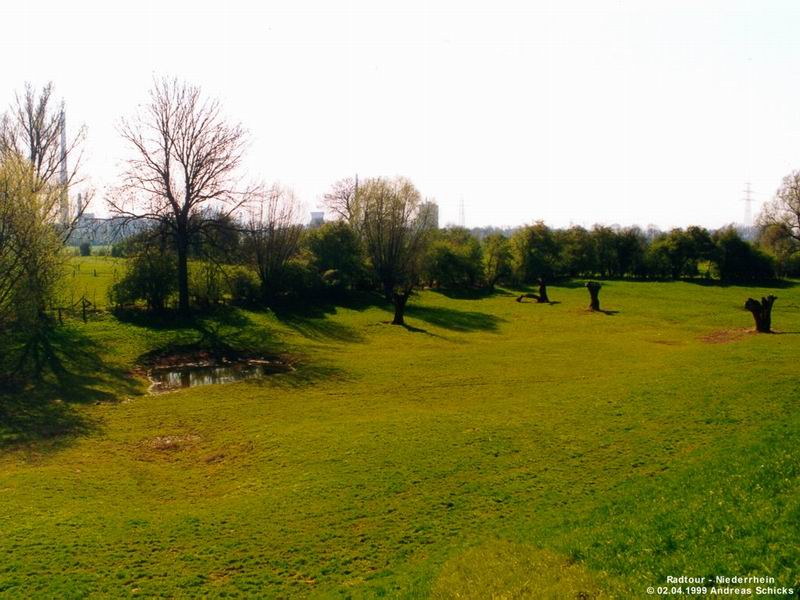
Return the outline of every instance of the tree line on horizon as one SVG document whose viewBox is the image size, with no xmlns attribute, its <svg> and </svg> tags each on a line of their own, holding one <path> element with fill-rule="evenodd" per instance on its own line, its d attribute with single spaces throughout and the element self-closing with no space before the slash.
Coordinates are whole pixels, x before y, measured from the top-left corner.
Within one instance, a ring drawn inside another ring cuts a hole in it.
<svg viewBox="0 0 800 600">
<path fill-rule="evenodd" d="M 370 178 L 359 184 L 348 178 L 334 183 L 322 201 L 336 220 L 313 230 L 302 226 L 298 201 L 290 189 L 246 179 L 241 167 L 247 141 L 245 128 L 224 118 L 219 102 L 205 97 L 199 88 L 173 79 L 155 79 L 148 99 L 132 117 L 120 121 L 119 131 L 131 152 L 107 201 L 118 222 L 138 224 L 138 233 L 115 245 L 112 253 L 129 258 L 125 275 L 111 287 L 112 301 L 119 306 L 143 304 L 158 312 L 174 303 L 182 315 L 228 298 L 237 302 L 269 306 L 288 300 L 340 296 L 350 290 L 376 290 L 394 305 L 394 323 L 402 324 L 406 303 L 416 288 L 433 287 L 452 289 L 490 289 L 497 285 L 519 286 L 571 277 L 661 279 L 706 277 L 729 281 L 751 281 L 800 274 L 800 173 L 791 173 L 762 215 L 759 241 L 752 245 L 731 226 L 712 232 L 697 226 L 649 235 L 636 227 L 550 228 L 540 221 L 521 227 L 508 236 L 496 232 L 480 238 L 464 228 L 437 229 L 419 191 L 407 178 Z M 58 294 L 65 252 L 60 252 L 81 207 L 65 221 L 62 200 L 76 182 L 83 128 L 67 147 L 73 169 L 65 182 L 61 175 L 60 127 L 50 85 L 38 93 L 29 85 L 0 122 L 0 320 L 6 325 L 47 322 L 47 308 Z"/>
</svg>

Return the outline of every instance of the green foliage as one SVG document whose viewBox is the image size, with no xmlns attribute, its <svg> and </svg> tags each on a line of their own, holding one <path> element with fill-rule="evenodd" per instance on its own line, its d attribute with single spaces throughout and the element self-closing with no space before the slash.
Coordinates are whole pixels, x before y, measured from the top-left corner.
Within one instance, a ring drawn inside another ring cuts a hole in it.
<svg viewBox="0 0 800 600">
<path fill-rule="evenodd" d="M 791 230 L 783 223 L 767 225 L 761 228 L 759 236 L 759 245 L 775 259 L 776 274 L 783 277 L 797 277 L 800 273 L 800 242 L 791 235 Z"/>
<path fill-rule="evenodd" d="M 510 279 L 512 272 L 512 261 L 511 246 L 509 240 L 501 234 L 492 234 L 484 238 L 482 244 L 482 248 L 484 260 L 484 280 L 491 289 L 500 282 L 505 282 Z"/>
<path fill-rule="evenodd" d="M 261 297 L 261 292 L 260 283 L 255 273 L 248 269 L 242 267 L 240 268 L 234 268 L 228 276 L 228 284 L 233 301 L 239 303 L 246 305 L 256 305 Z"/>
<path fill-rule="evenodd" d="M 557 237 L 560 248 L 559 269 L 562 274 L 570 277 L 585 276 L 590 277 L 595 275 L 597 271 L 597 258 L 595 245 L 591 233 L 582 227 L 575 226 L 568 229 L 556 232 Z"/>
<path fill-rule="evenodd" d="M 328 277 L 327 281 L 337 281 L 336 287 L 350 287 L 364 279 L 364 253 L 358 237 L 352 227 L 344 220 L 324 224 L 308 233 L 305 242 L 312 255 L 312 263 L 321 274 L 331 271 L 336 271 L 336 278 Z"/>
<path fill-rule="evenodd" d="M 85 257 L 91 256 L 92 247 L 90 242 L 84 240 L 79 246 L 80 256 Z"/>
<path fill-rule="evenodd" d="M 291 298 L 301 298 L 308 300 L 309 295 L 313 296 L 320 292 L 322 284 L 321 276 L 317 270 L 310 264 L 308 260 L 302 257 L 295 257 L 287 262 L 283 270 L 280 282 L 282 294 Z"/>
<path fill-rule="evenodd" d="M 204 309 L 221 303 L 225 294 L 225 285 L 223 269 L 219 264 L 209 261 L 202 261 L 190 268 L 189 277 L 190 292 L 194 305 Z"/>
<path fill-rule="evenodd" d="M 631 227 L 620 230 L 616 235 L 616 263 L 618 267 L 618 276 L 624 276 L 641 277 L 647 275 L 646 262 L 647 241 L 642 231 L 636 227 Z"/>
<path fill-rule="evenodd" d="M 28 161 L 9 154 L 0 158 L 0 324 L 4 321 L 11 322 L 17 327 L 24 329 L 39 321 L 56 298 L 63 273 L 63 244 L 53 217 L 61 196 L 61 188 L 39 181 Z"/>
<path fill-rule="evenodd" d="M 401 176 L 393 179 L 377 178 L 367 180 L 359 188 L 357 202 L 364 214 L 362 229 L 369 266 L 382 288 L 386 298 L 394 302 L 398 310 L 396 320 L 401 321 L 403 307 L 414 287 L 419 284 L 427 247 L 433 234 L 432 225 L 428 220 L 430 212 L 420 211 L 421 195 L 411 181 Z"/>
<path fill-rule="evenodd" d="M 715 232 L 713 237 L 716 247 L 714 261 L 720 278 L 724 281 L 742 281 L 774 278 L 775 270 L 774 259 L 770 256 L 743 240 L 732 226 Z"/>
<path fill-rule="evenodd" d="M 478 287 L 483 281 L 483 252 L 480 244 L 476 238 L 470 234 L 468 230 L 461 228 L 452 228 L 439 232 L 438 238 L 429 246 L 425 260 L 425 277 L 432 285 L 452 289 L 462 289 Z"/>
<path fill-rule="evenodd" d="M 668 276 L 673 278 L 688 277 L 695 277 L 698 273 L 698 265 L 700 261 L 712 259 L 715 255 L 715 245 L 708 231 L 703 228 L 692 226 L 685 230 L 679 229 L 673 229 L 669 233 L 655 239 L 649 250 L 652 255 L 651 261 L 659 267 L 656 276 Z"/>
<path fill-rule="evenodd" d="M 551 280 L 557 273 L 559 261 L 559 246 L 553 231 L 541 221 L 534 224 L 523 227 L 513 235 L 511 241 L 513 270 L 516 281 L 523 284 L 531 283 L 540 279 Z"/>
<path fill-rule="evenodd" d="M 177 270 L 175 256 L 170 252 L 144 246 L 134 257 L 128 260 L 126 271 L 120 280 L 111 286 L 109 290 L 109 299 L 111 303 L 120 306 L 131 305 L 143 300 L 150 311 L 160 312 L 165 309 L 167 301 L 177 290 Z"/>
</svg>

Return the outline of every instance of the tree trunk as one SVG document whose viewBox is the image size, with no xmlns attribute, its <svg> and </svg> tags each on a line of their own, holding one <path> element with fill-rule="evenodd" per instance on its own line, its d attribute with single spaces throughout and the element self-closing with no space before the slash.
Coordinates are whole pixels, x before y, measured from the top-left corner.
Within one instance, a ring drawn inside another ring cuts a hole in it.
<svg viewBox="0 0 800 600">
<path fill-rule="evenodd" d="M 751 298 L 748 298 L 745 304 L 745 309 L 752 313 L 755 321 L 756 332 L 771 333 L 771 312 L 773 304 L 777 297 L 773 295 L 762 297 L 761 302 Z"/>
<path fill-rule="evenodd" d="M 185 236 L 179 235 L 177 242 L 178 266 L 178 274 L 179 312 L 183 315 L 188 315 L 190 311 L 189 300 L 188 269 L 188 241 Z"/>
<path fill-rule="evenodd" d="M 394 316 L 392 323 L 394 325 L 405 325 L 404 320 L 404 310 L 410 293 L 406 293 L 402 294 L 394 293 L 392 297 L 395 309 Z"/>
<path fill-rule="evenodd" d="M 602 286 L 597 282 L 591 281 L 586 283 L 586 286 L 590 294 L 590 304 L 589 308 L 593 311 L 600 311 L 599 292 Z"/>
<path fill-rule="evenodd" d="M 548 303 L 550 302 L 547 294 L 547 290 L 545 281 L 543 278 L 539 280 L 539 292 L 537 300 L 538 303 Z"/>
</svg>

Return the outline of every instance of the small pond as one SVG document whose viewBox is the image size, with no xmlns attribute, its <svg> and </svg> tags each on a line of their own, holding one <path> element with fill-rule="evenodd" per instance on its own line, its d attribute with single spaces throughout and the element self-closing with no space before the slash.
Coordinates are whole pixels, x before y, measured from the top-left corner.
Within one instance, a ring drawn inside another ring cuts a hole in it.
<svg viewBox="0 0 800 600">
<path fill-rule="evenodd" d="M 237 361 L 225 361 L 221 363 L 195 363 L 154 367 L 148 373 L 148 377 L 152 382 L 151 391 L 155 393 L 169 391 L 182 388 L 216 384 L 221 384 L 250 379 L 258 379 L 269 375 L 288 372 L 293 370 L 292 366 L 283 362 L 258 359 L 244 359 Z"/>
</svg>

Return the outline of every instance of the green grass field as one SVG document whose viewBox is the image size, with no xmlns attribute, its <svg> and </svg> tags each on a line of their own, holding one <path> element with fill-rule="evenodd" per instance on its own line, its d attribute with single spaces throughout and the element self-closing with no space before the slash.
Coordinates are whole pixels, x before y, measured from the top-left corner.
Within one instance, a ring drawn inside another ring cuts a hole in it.
<svg viewBox="0 0 800 600">
<path fill-rule="evenodd" d="M 800 341 L 800 286 L 773 290 L 680 283 L 606 282 L 599 297 L 608 314 L 587 312 L 588 293 L 578 283 L 550 288 L 551 305 L 519 304 L 511 293 L 461 299 L 426 290 L 407 309 L 408 329 L 389 325 L 389 307 L 364 296 L 344 307 L 277 313 L 234 310 L 179 325 L 98 316 L 86 323 L 70 320 L 51 341 L 57 374 L 24 395 L 7 395 L 0 444 L 0 597 L 51 597 L 183 596 L 485 598 L 641 598 L 648 586 L 665 585 L 667 576 L 754 575 L 775 577 L 776 585 L 797 585 L 800 578 L 800 444 L 800 382 L 796 373 Z M 219 343 L 287 352 L 301 361 L 297 371 L 263 380 L 194 388 L 151 397 L 130 371 L 143 353 L 172 344 Z M 768 292 L 778 295 L 772 322 L 779 335 L 751 335 L 752 317 L 741 308 L 746 297 Z M 112 259 L 83 259 L 78 283 L 105 289 L 114 269 Z"/>
</svg>

